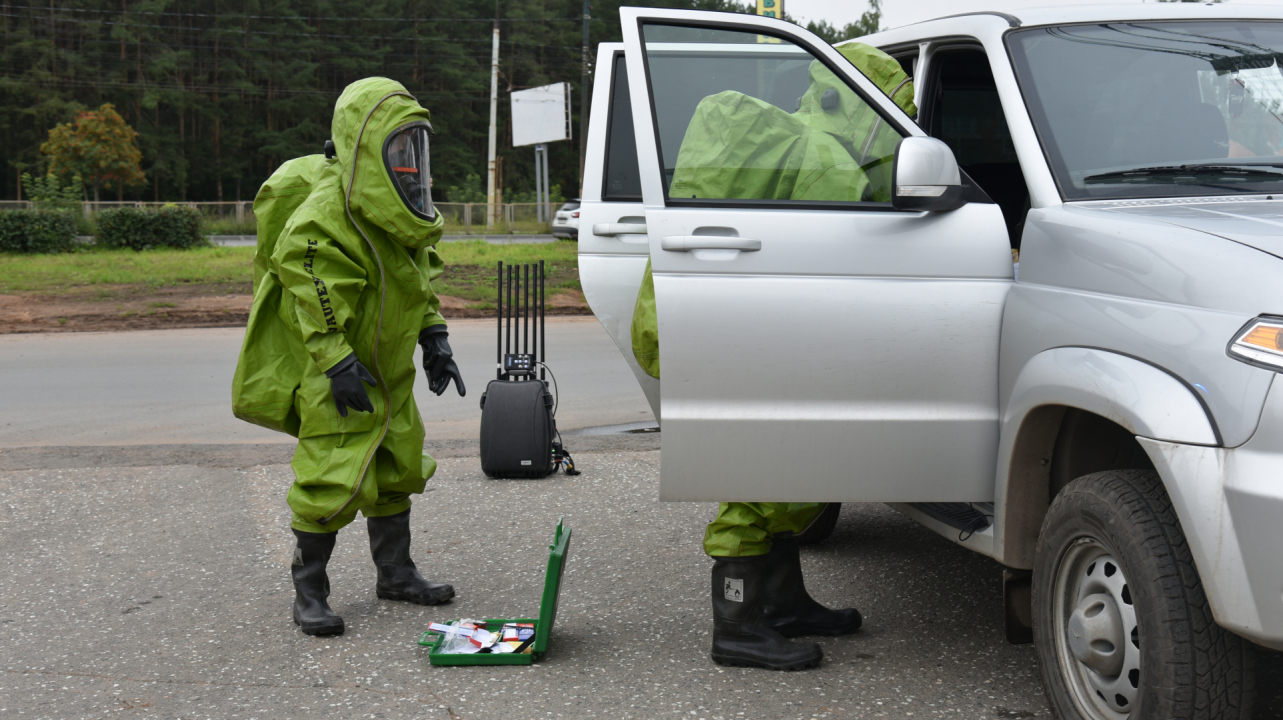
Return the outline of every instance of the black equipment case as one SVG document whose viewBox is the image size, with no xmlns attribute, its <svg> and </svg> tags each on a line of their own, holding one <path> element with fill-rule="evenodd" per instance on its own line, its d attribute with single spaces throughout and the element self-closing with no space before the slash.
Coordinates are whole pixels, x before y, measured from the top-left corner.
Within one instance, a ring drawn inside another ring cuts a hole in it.
<svg viewBox="0 0 1283 720">
<path fill-rule="evenodd" d="M 480 457 L 483 472 L 491 478 L 542 478 L 554 472 L 564 462 L 568 474 L 576 474 L 571 459 L 561 446 L 555 424 L 556 402 L 545 381 L 547 367 L 543 362 L 545 351 L 544 264 L 541 260 L 538 265 L 508 266 L 506 276 L 506 304 L 504 263 L 498 263 L 498 339 L 496 379 L 491 381 L 481 399 Z M 537 306 L 532 314 L 532 300 Z"/>
<path fill-rule="evenodd" d="M 518 477 L 541 478 L 551 474 L 555 468 L 553 463 L 554 421 L 551 414 L 553 399 L 542 380 L 514 381 L 496 379 L 490 382 L 482 400 L 482 411 L 480 449 L 483 472 L 489 477 L 512 478 Z"/>
</svg>

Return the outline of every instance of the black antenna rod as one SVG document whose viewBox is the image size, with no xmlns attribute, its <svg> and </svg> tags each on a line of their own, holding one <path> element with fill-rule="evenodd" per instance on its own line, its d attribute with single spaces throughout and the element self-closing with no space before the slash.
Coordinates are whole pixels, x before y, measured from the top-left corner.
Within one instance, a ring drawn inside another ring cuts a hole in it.
<svg viewBox="0 0 1283 720">
<path fill-rule="evenodd" d="M 530 307 L 531 292 L 530 291 L 530 272 L 531 268 L 529 264 L 523 264 L 523 270 L 525 277 L 525 310 L 523 322 L 523 353 L 530 353 L 529 343 Z"/>
<path fill-rule="evenodd" d="M 497 275 L 497 292 L 498 296 L 497 313 L 497 344 L 496 348 L 497 356 L 497 360 L 496 375 L 497 379 L 501 379 L 503 366 L 502 348 L 503 342 L 503 311 L 504 307 L 503 296 L 503 262 L 499 260 Z"/>
<path fill-rule="evenodd" d="M 508 297 L 506 352 L 511 353 L 513 348 L 513 283 L 514 275 L 513 268 L 510 264 L 508 268 L 508 288 L 507 286 Z"/>
<path fill-rule="evenodd" d="M 544 291 L 545 285 L 545 269 L 544 260 L 539 260 L 539 333 L 540 337 L 539 344 L 540 355 L 539 360 L 542 364 L 546 362 L 546 311 Z M 545 379 L 546 367 L 541 364 L 540 372 L 541 379 Z"/>
</svg>

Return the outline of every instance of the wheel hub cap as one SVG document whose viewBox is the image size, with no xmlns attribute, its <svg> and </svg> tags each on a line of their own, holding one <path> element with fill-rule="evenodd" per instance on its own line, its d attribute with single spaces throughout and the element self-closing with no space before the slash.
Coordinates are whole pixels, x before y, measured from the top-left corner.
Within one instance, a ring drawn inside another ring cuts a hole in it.
<svg viewBox="0 0 1283 720">
<path fill-rule="evenodd" d="M 1140 695 L 1140 649 L 1137 619 L 1129 587 L 1119 564 L 1109 551 L 1093 538 L 1082 538 L 1067 552 L 1057 573 L 1058 616 L 1060 620 L 1057 639 L 1066 677 L 1087 717 L 1097 720 L 1119 720 L 1129 717 Z"/>
<path fill-rule="evenodd" d="M 1106 593 L 1097 593 L 1085 597 L 1080 600 L 1069 620 L 1069 644 L 1074 657 L 1081 663 L 1102 675 L 1116 676 L 1123 665 L 1125 653 L 1122 619 L 1114 600 Z"/>
</svg>

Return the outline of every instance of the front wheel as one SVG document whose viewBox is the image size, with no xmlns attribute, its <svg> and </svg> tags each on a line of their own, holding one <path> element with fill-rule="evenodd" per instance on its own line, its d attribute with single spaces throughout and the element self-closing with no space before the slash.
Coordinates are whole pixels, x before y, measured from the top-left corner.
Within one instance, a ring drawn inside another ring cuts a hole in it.
<svg viewBox="0 0 1283 720">
<path fill-rule="evenodd" d="M 1033 576 L 1034 635 L 1044 685 L 1055 715 L 1062 720 L 1212 720 L 1249 720 L 1253 694 L 1253 656 L 1250 643 L 1216 625 L 1182 529 L 1158 474 L 1144 469 L 1093 473 L 1071 482 L 1053 501 L 1040 531 Z"/>
</svg>

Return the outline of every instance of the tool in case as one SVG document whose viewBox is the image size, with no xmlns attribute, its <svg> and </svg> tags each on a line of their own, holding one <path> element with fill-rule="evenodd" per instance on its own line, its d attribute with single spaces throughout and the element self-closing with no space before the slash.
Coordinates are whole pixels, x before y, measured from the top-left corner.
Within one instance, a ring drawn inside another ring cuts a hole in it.
<svg viewBox="0 0 1283 720">
<path fill-rule="evenodd" d="M 420 645 L 429 647 L 429 662 L 433 665 L 530 665 L 548 651 L 550 634 L 556 618 L 560 590 L 572 532 L 559 520 L 555 530 L 553 542 L 549 547 L 550 553 L 538 618 L 502 619 L 488 619 L 476 622 L 484 625 L 483 632 L 494 632 L 513 627 L 533 627 L 533 636 L 527 640 L 521 650 L 506 653 L 478 651 L 467 653 L 442 653 L 449 627 L 433 624 L 431 629 L 422 633 L 418 641 Z"/>
</svg>

